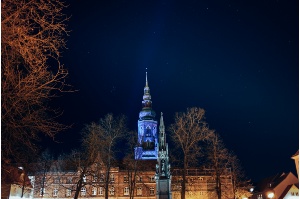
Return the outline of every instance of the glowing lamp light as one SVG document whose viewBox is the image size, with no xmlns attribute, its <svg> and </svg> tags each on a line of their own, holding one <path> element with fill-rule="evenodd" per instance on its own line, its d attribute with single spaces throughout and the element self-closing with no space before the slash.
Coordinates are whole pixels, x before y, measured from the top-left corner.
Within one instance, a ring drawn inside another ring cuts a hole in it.
<svg viewBox="0 0 300 199">
<path fill-rule="evenodd" d="M 268 193 L 267 197 L 272 199 L 274 197 L 274 193 L 273 192 L 269 192 L 271 193 Z"/>
</svg>

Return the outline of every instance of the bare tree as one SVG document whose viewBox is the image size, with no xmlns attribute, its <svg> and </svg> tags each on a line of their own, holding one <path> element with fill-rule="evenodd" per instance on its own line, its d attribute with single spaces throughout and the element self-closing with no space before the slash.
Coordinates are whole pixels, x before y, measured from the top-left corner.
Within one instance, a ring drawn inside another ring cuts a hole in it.
<svg viewBox="0 0 300 199">
<path fill-rule="evenodd" d="M 49 149 L 47 149 L 41 153 L 34 162 L 32 162 L 25 168 L 28 168 L 31 176 L 34 176 L 32 183 L 34 184 L 34 190 L 33 195 L 38 195 L 42 197 L 48 197 L 47 193 L 45 192 L 50 186 L 55 175 L 53 175 L 53 172 L 54 168 L 56 173 L 57 171 L 57 160 L 55 160 Z"/>
<path fill-rule="evenodd" d="M 77 199 L 80 190 L 84 185 L 83 178 L 91 174 L 94 175 L 100 175 L 98 179 L 103 179 L 104 190 L 106 199 L 108 198 L 109 185 L 112 179 L 111 176 L 111 170 L 115 161 L 115 147 L 118 140 L 119 139 L 124 136 L 127 130 L 126 125 L 126 118 L 122 115 L 114 118 L 113 114 L 107 114 L 105 117 L 100 119 L 97 123 L 93 122 L 87 125 L 86 126 L 83 132 L 84 133 L 83 144 L 85 151 L 84 155 L 90 157 L 84 161 L 84 166 L 80 165 L 81 170 L 81 174 L 79 178 L 77 189 L 74 199 Z M 98 166 L 96 170 L 90 170 L 92 169 L 91 165 L 97 161 Z M 104 171 L 104 174 L 101 172 Z"/>
<path fill-rule="evenodd" d="M 243 170 L 239 160 L 236 155 L 232 152 L 231 152 L 228 159 L 231 167 L 232 177 L 232 185 L 234 197 L 234 199 L 239 198 L 249 198 L 251 195 L 250 191 L 249 191 L 252 186 L 249 180 L 246 179 L 245 174 Z"/>
<path fill-rule="evenodd" d="M 207 147 L 208 154 L 207 158 L 209 167 L 212 168 L 212 172 L 214 181 L 214 185 L 213 189 L 214 189 L 218 199 L 222 199 L 222 185 L 221 176 L 224 175 L 229 164 L 228 158 L 229 156 L 228 150 L 225 147 L 222 140 L 218 134 L 214 132 L 210 137 L 208 144 L 208 149 Z"/>
<path fill-rule="evenodd" d="M 201 152 L 199 143 L 207 139 L 210 133 L 210 131 L 207 124 L 204 120 L 205 110 L 200 108 L 195 107 L 191 108 L 188 108 L 186 112 L 182 113 L 182 112 L 175 114 L 175 122 L 171 125 L 169 129 L 171 133 L 171 136 L 176 145 L 181 151 L 183 155 L 182 159 L 183 159 L 182 165 L 183 167 L 181 187 L 181 199 L 185 199 L 186 187 L 187 180 L 186 177 L 186 171 L 189 166 L 195 163 L 196 159 L 200 156 Z"/>
<path fill-rule="evenodd" d="M 137 152 L 134 150 L 136 146 L 137 142 L 136 143 L 137 137 L 137 132 L 133 131 L 132 131 L 126 136 L 126 140 L 128 144 L 128 152 L 127 152 L 125 157 L 123 160 L 124 169 L 126 172 L 126 177 L 124 177 L 124 181 L 127 181 L 129 190 L 129 198 L 132 199 L 135 197 L 134 191 L 135 191 L 137 183 L 137 178 L 138 178 L 142 175 L 142 171 L 146 171 L 146 166 L 149 170 L 150 166 L 147 162 L 145 166 L 145 161 L 144 161 L 134 157 L 139 157 L 142 155 L 140 154 L 134 154 L 142 151 L 137 151 Z"/>
<path fill-rule="evenodd" d="M 123 160 L 124 169 L 125 169 L 127 175 L 124 178 L 124 182 L 127 183 L 128 183 L 129 191 L 129 198 L 132 199 L 134 198 L 134 193 L 136 182 L 136 178 L 138 170 L 138 160 L 135 159 L 134 148 L 136 144 L 137 137 L 137 133 L 134 131 L 132 131 L 126 136 L 128 145 L 128 150 Z"/>
<path fill-rule="evenodd" d="M 102 164 L 100 156 L 101 156 L 101 147 L 102 141 L 103 141 L 101 137 L 102 131 L 100 125 L 94 122 L 91 123 L 86 125 L 82 132 L 83 133 L 82 146 L 82 150 L 79 152 L 73 153 L 73 157 L 79 174 L 78 178 L 74 181 L 76 181 L 75 194 L 74 199 L 77 199 L 82 188 L 83 187 L 87 184 L 92 184 L 85 181 L 90 178 L 90 182 L 93 176 L 98 177 L 99 175 L 99 170 L 101 170 L 101 166 Z M 95 163 L 97 166 L 93 166 Z"/>
<path fill-rule="evenodd" d="M 62 13 L 65 6 L 60 0 L 42 0 L 38 1 L 26 0 L 19 1 L 11 0 L 1 1 L 1 88 L 2 102 L 1 100 L 2 143 L 1 152 L 2 160 L 11 160 L 20 162 L 30 154 L 36 151 L 37 147 L 34 141 L 38 140 L 40 133 L 53 138 L 56 133 L 65 128 L 65 126 L 56 122 L 57 112 L 49 107 L 47 103 L 50 98 L 57 96 L 57 91 L 67 91 L 65 81 L 68 71 L 60 64 L 59 59 L 61 54 L 60 50 L 65 47 L 65 37 L 67 33 L 65 22 L 68 18 Z"/>
<path fill-rule="evenodd" d="M 80 149 L 72 151 L 71 154 L 64 155 L 60 155 L 58 159 L 52 162 L 50 170 L 44 173 L 40 173 L 38 181 L 42 188 L 48 185 L 48 190 L 55 188 L 43 180 L 43 176 L 47 176 L 47 180 L 53 181 L 56 188 L 60 187 L 61 192 L 65 191 L 65 196 L 68 192 L 68 197 L 70 197 L 72 191 L 74 199 L 79 198 L 84 193 L 86 198 L 89 194 L 94 197 L 96 188 L 100 187 L 104 188 L 106 198 L 108 198 L 108 190 L 110 184 L 113 179 L 111 179 L 111 173 L 115 159 L 115 146 L 119 138 L 121 138 L 126 131 L 125 122 L 125 116 L 113 117 L 112 114 L 108 114 L 99 120 L 99 122 L 92 122 L 86 125 L 82 131 L 82 144 Z M 64 193 L 60 193 L 60 196 L 64 196 Z"/>
<path fill-rule="evenodd" d="M 237 157 L 234 153 L 229 151 L 225 146 L 219 134 L 215 133 L 210 136 L 207 149 L 207 158 L 209 166 L 212 168 L 214 180 L 215 181 L 213 189 L 214 189 L 218 199 L 225 198 L 239 198 L 250 197 L 251 193 L 249 192 L 250 186 L 250 181 L 246 179 L 240 163 Z"/>
</svg>

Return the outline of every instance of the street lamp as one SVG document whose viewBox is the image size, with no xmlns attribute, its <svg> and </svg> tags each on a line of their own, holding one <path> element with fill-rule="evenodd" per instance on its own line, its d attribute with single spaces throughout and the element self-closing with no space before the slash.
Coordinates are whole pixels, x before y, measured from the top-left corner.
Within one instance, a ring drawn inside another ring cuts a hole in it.
<svg viewBox="0 0 300 199">
<path fill-rule="evenodd" d="M 268 198 L 272 199 L 274 196 L 275 195 L 274 192 L 272 192 L 272 191 L 268 193 L 267 196 Z"/>
</svg>

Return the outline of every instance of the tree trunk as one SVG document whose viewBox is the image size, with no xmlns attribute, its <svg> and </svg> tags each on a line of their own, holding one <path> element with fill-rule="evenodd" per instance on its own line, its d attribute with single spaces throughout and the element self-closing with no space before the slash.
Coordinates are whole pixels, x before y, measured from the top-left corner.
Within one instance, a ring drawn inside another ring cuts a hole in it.
<svg viewBox="0 0 300 199">
<path fill-rule="evenodd" d="M 79 193 L 81 190 L 82 184 L 81 186 L 82 182 L 82 179 L 80 179 L 77 184 L 76 191 L 75 192 L 74 199 L 78 199 Z"/>
<path fill-rule="evenodd" d="M 181 192 L 181 199 L 185 199 L 186 187 L 186 177 L 187 163 L 187 159 L 185 154 L 184 156 L 184 163 L 182 176 L 182 180 L 181 187 L 182 185 Z"/>
<path fill-rule="evenodd" d="M 106 177 L 105 184 L 105 199 L 108 199 L 109 188 L 110 176 L 110 167 L 107 168 L 105 179 Z"/>
<path fill-rule="evenodd" d="M 79 181 L 77 183 L 76 191 L 75 192 L 74 199 L 78 199 L 79 195 L 80 191 L 81 193 L 81 189 L 83 186 L 82 187 L 83 178 L 86 172 L 86 168 L 83 168 L 85 169 L 81 172 Z"/>
</svg>

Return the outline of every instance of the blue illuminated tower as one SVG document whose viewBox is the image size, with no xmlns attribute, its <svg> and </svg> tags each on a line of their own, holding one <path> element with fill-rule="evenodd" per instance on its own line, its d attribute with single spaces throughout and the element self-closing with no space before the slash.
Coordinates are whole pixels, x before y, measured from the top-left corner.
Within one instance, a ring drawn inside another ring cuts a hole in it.
<svg viewBox="0 0 300 199">
<path fill-rule="evenodd" d="M 158 156 L 158 151 L 157 126 L 157 122 L 155 119 L 156 112 L 152 109 L 152 104 L 149 86 L 148 87 L 147 72 L 146 73 L 146 84 L 144 88 L 144 92 L 142 104 L 143 104 L 143 107 L 139 114 L 138 127 L 138 143 L 136 148 L 135 149 L 135 159 L 146 160 L 156 160 Z"/>
</svg>

